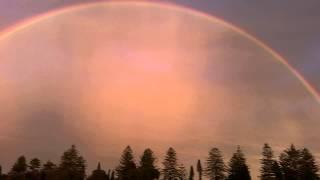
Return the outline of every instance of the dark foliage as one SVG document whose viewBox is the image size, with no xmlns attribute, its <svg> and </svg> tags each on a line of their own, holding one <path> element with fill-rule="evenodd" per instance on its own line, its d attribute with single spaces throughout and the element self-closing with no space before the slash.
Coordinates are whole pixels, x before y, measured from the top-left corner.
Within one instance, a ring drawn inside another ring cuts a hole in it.
<svg viewBox="0 0 320 180">
<path fill-rule="evenodd" d="M 237 149 L 230 160 L 229 165 L 228 175 L 227 180 L 251 180 L 251 175 L 250 177 L 249 169 L 246 163 L 246 160 L 244 154 L 240 148 L 239 145 Z"/>
<path fill-rule="evenodd" d="M 199 178 L 199 180 L 202 180 L 203 168 L 202 167 L 201 160 L 198 160 L 197 163 L 197 170 Z"/>
<path fill-rule="evenodd" d="M 134 160 L 133 152 L 130 146 L 127 146 L 123 152 L 121 157 L 119 166 L 116 169 L 116 173 L 119 180 L 134 180 L 138 179 L 137 176 L 137 167 Z"/>
<path fill-rule="evenodd" d="M 196 163 L 196 170 L 191 166 L 188 172 L 182 164 L 178 162 L 177 153 L 173 148 L 169 148 L 162 163 L 163 167 L 161 170 L 157 165 L 157 159 L 151 149 L 146 149 L 141 156 L 138 165 L 136 165 L 132 149 L 128 145 L 123 152 L 119 164 L 115 170 L 103 170 L 100 163 L 87 177 L 86 172 L 86 162 L 80 154 L 74 144 L 71 148 L 64 152 L 58 166 L 49 160 L 41 165 L 40 159 L 34 158 L 29 161 L 24 156 L 20 156 L 14 164 L 8 174 L 3 174 L 1 165 L 0 168 L 0 180 L 160 180 L 193 180 L 197 179 L 201 180 L 203 173 L 211 180 L 251 180 L 249 169 L 245 156 L 239 146 L 226 167 L 224 163 L 222 154 L 219 149 L 213 148 L 209 151 L 209 155 L 205 162 L 205 168 L 203 168 L 200 159 Z M 293 145 L 286 149 L 280 154 L 279 161 L 275 158 L 271 147 L 267 144 L 265 144 L 262 151 L 261 166 L 259 178 L 262 180 L 320 180 L 318 174 L 319 170 L 314 155 L 306 148 L 298 149 Z M 198 176 L 195 175 L 195 170 L 198 174 Z"/>
</svg>

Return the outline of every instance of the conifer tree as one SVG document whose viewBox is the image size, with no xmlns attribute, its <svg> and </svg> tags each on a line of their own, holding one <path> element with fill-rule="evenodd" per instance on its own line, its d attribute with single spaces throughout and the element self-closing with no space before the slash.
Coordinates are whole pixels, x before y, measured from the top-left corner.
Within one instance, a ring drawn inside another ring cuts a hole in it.
<svg viewBox="0 0 320 180">
<path fill-rule="evenodd" d="M 202 180 L 203 169 L 201 163 L 200 159 L 199 161 L 198 159 L 197 166 L 197 173 L 198 171 L 199 180 Z"/>
<path fill-rule="evenodd" d="M 187 171 L 184 165 L 182 164 L 180 164 L 178 168 L 179 172 L 179 180 L 187 180 Z"/>
<path fill-rule="evenodd" d="M 299 180 L 299 170 L 300 156 L 300 152 L 298 149 L 297 150 L 293 144 L 287 149 L 285 150 L 284 151 L 280 156 L 280 163 L 283 173 L 284 179 L 287 180 Z"/>
<path fill-rule="evenodd" d="M 17 160 L 15 164 L 14 164 L 12 168 L 12 172 L 21 173 L 26 172 L 27 170 L 27 164 L 25 156 L 20 156 Z"/>
<path fill-rule="evenodd" d="M 133 180 L 137 178 L 136 168 L 137 169 L 134 159 L 133 152 L 130 146 L 127 146 L 123 152 L 121 157 L 119 166 L 116 169 L 116 173 L 119 180 Z"/>
<path fill-rule="evenodd" d="M 92 172 L 92 175 L 87 179 L 90 180 L 105 180 L 109 179 L 109 178 L 104 170 L 102 170 L 101 165 L 102 164 L 98 163 L 97 169 Z"/>
<path fill-rule="evenodd" d="M 43 170 L 52 170 L 57 168 L 57 165 L 50 161 L 48 161 L 44 164 L 43 165 L 42 171 Z"/>
<path fill-rule="evenodd" d="M 240 148 L 239 145 L 236 152 L 235 152 L 230 160 L 229 165 L 228 175 L 227 180 L 251 180 L 251 175 L 250 177 L 249 169 L 246 163 L 246 160 L 244 154 Z"/>
<path fill-rule="evenodd" d="M 12 180 L 24 180 L 26 178 L 27 170 L 27 165 L 26 158 L 24 156 L 20 156 L 15 163 L 12 168 L 10 173 L 9 174 L 9 179 Z"/>
<path fill-rule="evenodd" d="M 283 180 L 283 173 L 281 167 L 277 161 L 274 161 L 273 166 L 272 168 L 275 175 L 275 180 Z"/>
<path fill-rule="evenodd" d="M 32 159 L 29 163 L 29 166 L 30 170 L 34 171 L 38 171 L 39 170 L 41 166 L 41 161 L 37 158 Z"/>
<path fill-rule="evenodd" d="M 79 153 L 75 145 L 72 145 L 71 148 L 64 152 L 61 158 L 60 164 L 59 167 L 61 174 L 60 180 L 64 179 L 73 180 L 84 179 L 85 175 L 86 163 L 83 157 L 79 155 Z"/>
<path fill-rule="evenodd" d="M 155 164 L 156 160 L 156 156 L 155 158 L 153 151 L 150 149 L 146 149 L 141 157 L 140 161 L 139 172 L 139 179 L 150 180 L 158 179 L 160 175 L 160 173 L 158 169 Z"/>
<path fill-rule="evenodd" d="M 260 179 L 263 180 L 278 180 L 279 177 L 277 177 L 279 172 L 276 172 L 280 169 L 276 169 L 280 166 L 277 166 L 278 164 L 274 158 L 274 156 L 272 148 L 266 143 L 263 147 L 262 156 L 264 156 L 260 160 L 262 167 L 261 165 L 260 174 L 261 172 Z"/>
<path fill-rule="evenodd" d="M 41 180 L 54 180 L 58 179 L 58 174 L 59 176 L 58 169 L 57 165 L 50 161 L 47 161 L 47 162 L 43 164 L 41 171 Z"/>
<path fill-rule="evenodd" d="M 194 170 L 192 165 L 190 168 L 189 174 L 189 178 L 187 179 L 191 180 L 194 180 Z"/>
<path fill-rule="evenodd" d="M 221 153 L 219 149 L 217 148 L 212 148 L 209 153 L 209 155 L 206 162 L 205 175 L 211 180 L 223 180 L 227 177 L 225 175 L 226 171 L 226 167 Z"/>
<path fill-rule="evenodd" d="M 300 176 L 301 176 L 299 180 L 318 180 L 320 179 L 318 173 L 319 170 L 314 157 L 311 153 L 307 148 L 303 148 L 301 152 L 300 163 Z"/>
<path fill-rule="evenodd" d="M 163 169 L 163 179 L 166 180 L 171 180 L 180 179 L 181 177 L 181 173 L 179 169 L 178 161 L 176 151 L 172 148 L 170 147 L 167 152 L 164 160 L 163 163 L 164 168 Z"/>
</svg>

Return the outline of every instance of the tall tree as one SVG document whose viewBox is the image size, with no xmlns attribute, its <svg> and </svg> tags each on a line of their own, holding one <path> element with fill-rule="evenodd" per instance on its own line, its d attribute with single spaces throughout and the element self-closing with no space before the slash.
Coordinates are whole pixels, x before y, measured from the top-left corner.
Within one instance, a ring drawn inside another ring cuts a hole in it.
<svg viewBox="0 0 320 180">
<path fill-rule="evenodd" d="M 318 173 L 319 170 L 317 165 L 315 161 L 315 159 L 311 152 L 306 148 L 305 148 L 301 150 L 300 165 L 300 176 L 301 176 L 299 180 L 318 180 L 320 179 Z"/>
<path fill-rule="evenodd" d="M 273 166 L 272 168 L 275 175 L 275 179 L 278 180 L 283 180 L 283 173 L 281 167 L 277 161 L 274 161 Z"/>
<path fill-rule="evenodd" d="M 176 151 L 172 148 L 170 147 L 167 152 L 163 162 L 163 165 L 164 167 L 162 171 L 163 171 L 163 179 L 166 180 L 170 180 L 181 179 L 181 174 L 178 163 L 177 155 Z"/>
<path fill-rule="evenodd" d="M 61 174 L 61 179 L 75 180 L 79 180 L 84 179 L 85 175 L 86 163 L 83 157 L 79 155 L 79 153 L 75 145 L 72 145 L 71 148 L 64 152 L 61 158 L 60 164 L 59 167 Z"/>
<path fill-rule="evenodd" d="M 12 168 L 12 172 L 22 173 L 27 171 L 27 166 L 28 168 L 27 162 L 25 156 L 20 156 L 15 163 Z"/>
<path fill-rule="evenodd" d="M 293 144 L 289 147 L 289 148 L 283 151 L 280 155 L 280 164 L 283 171 L 284 179 L 287 180 L 299 180 L 299 170 L 300 156 L 300 152 L 298 149 L 297 150 Z"/>
<path fill-rule="evenodd" d="M 191 180 L 194 180 L 194 170 L 192 165 L 190 168 L 189 174 L 189 178 L 187 179 Z"/>
<path fill-rule="evenodd" d="M 179 180 L 187 180 L 187 171 L 184 165 L 182 164 L 181 163 L 178 167 L 179 173 Z"/>
<path fill-rule="evenodd" d="M 201 163 L 200 159 L 199 161 L 198 159 L 197 166 L 197 173 L 198 171 L 199 180 L 202 180 L 203 169 Z"/>
<path fill-rule="evenodd" d="M 9 174 L 9 180 L 24 180 L 26 179 L 27 169 L 27 165 L 26 158 L 24 156 L 20 156 L 14 164 Z"/>
<path fill-rule="evenodd" d="M 205 175 L 211 180 L 223 180 L 227 177 L 225 175 L 226 171 L 226 167 L 221 153 L 219 149 L 217 148 L 212 148 L 209 152 L 209 154 L 206 162 Z"/>
<path fill-rule="evenodd" d="M 121 157 L 119 166 L 116 169 L 116 173 L 118 177 L 119 180 L 133 180 L 137 178 L 137 168 L 135 163 L 134 160 L 133 152 L 130 146 L 127 146 L 123 152 Z"/>
<path fill-rule="evenodd" d="M 150 149 L 146 149 L 141 157 L 140 161 L 139 170 L 139 179 L 147 180 L 151 180 L 158 179 L 160 175 L 160 173 L 158 169 L 155 164 L 156 160 L 156 158 L 154 155 L 153 151 Z"/>
<path fill-rule="evenodd" d="M 251 175 L 250 177 L 249 169 L 246 163 L 246 160 L 244 154 L 241 149 L 239 145 L 237 149 L 230 160 L 229 165 L 228 175 L 227 180 L 251 180 Z"/>
<path fill-rule="evenodd" d="M 29 163 L 29 166 L 30 170 L 34 171 L 38 171 L 39 170 L 41 166 L 41 161 L 37 158 L 32 159 Z"/>
<path fill-rule="evenodd" d="M 260 179 L 263 180 L 278 180 L 279 178 L 277 173 L 279 173 L 279 169 L 276 169 L 279 167 L 278 164 L 274 158 L 274 156 L 272 148 L 271 148 L 268 143 L 264 144 L 262 154 L 262 159 L 260 159 L 261 165 L 260 174 L 261 172 Z"/>
</svg>

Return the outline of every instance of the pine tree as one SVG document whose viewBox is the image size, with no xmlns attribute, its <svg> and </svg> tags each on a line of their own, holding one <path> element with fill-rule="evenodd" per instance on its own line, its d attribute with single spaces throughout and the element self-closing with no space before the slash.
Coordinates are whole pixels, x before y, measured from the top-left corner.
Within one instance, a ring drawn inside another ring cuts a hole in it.
<svg viewBox="0 0 320 180">
<path fill-rule="evenodd" d="M 190 168 L 189 174 L 189 178 L 187 179 L 191 180 L 194 180 L 194 170 L 192 165 Z"/>
<path fill-rule="evenodd" d="M 251 180 L 251 179 L 248 166 L 247 166 L 245 157 L 242 151 L 238 145 L 237 151 L 235 152 L 230 160 L 229 165 L 228 175 L 227 180 Z"/>
<path fill-rule="evenodd" d="M 179 172 L 179 180 L 187 180 L 187 171 L 184 165 L 182 164 L 180 164 L 178 168 Z"/>
<path fill-rule="evenodd" d="M 57 165 L 50 161 L 47 161 L 47 162 L 43 164 L 41 171 L 41 180 L 54 180 L 58 179 L 58 174 L 59 176 L 58 169 Z"/>
<path fill-rule="evenodd" d="M 319 170 L 314 157 L 311 153 L 307 148 L 303 148 L 301 152 L 300 163 L 300 176 L 301 176 L 299 180 L 318 180 L 320 179 L 318 173 Z"/>
<path fill-rule="evenodd" d="M 287 180 L 299 180 L 299 170 L 300 156 L 300 152 L 298 149 L 297 150 L 293 144 L 287 149 L 285 150 L 284 151 L 280 156 L 280 164 L 283 171 L 284 179 Z"/>
<path fill-rule="evenodd" d="M 92 175 L 87 179 L 90 180 L 107 180 L 109 178 L 104 170 L 101 169 L 101 165 L 102 164 L 98 163 L 97 169 L 92 172 Z"/>
<path fill-rule="evenodd" d="M 12 172 L 21 173 L 23 173 L 27 171 L 27 164 L 25 156 L 20 156 L 17 160 L 15 164 L 14 164 L 12 168 Z"/>
<path fill-rule="evenodd" d="M 158 179 L 160 175 L 160 173 L 158 169 L 155 164 L 156 160 L 156 159 L 152 150 L 150 149 L 146 149 L 141 157 L 140 161 L 139 172 L 139 179 L 147 180 L 151 180 Z"/>
<path fill-rule="evenodd" d="M 268 144 L 264 144 L 263 150 L 262 153 L 262 159 L 260 159 L 261 165 L 262 165 L 260 171 L 261 172 L 260 179 L 263 180 L 278 180 L 279 177 L 276 176 L 279 176 L 275 170 L 277 170 L 275 166 L 276 165 L 278 164 L 274 158 L 273 150 L 272 149 Z"/>
<path fill-rule="evenodd" d="M 171 180 L 180 179 L 181 177 L 180 178 L 181 173 L 179 169 L 177 157 L 176 151 L 172 148 L 170 147 L 167 152 L 164 160 L 163 163 L 164 168 L 163 169 L 163 179 L 166 180 Z"/>
<path fill-rule="evenodd" d="M 276 161 L 274 161 L 273 164 L 272 169 L 275 175 L 275 180 L 283 180 L 283 173 L 281 168 L 278 162 Z"/>
<path fill-rule="evenodd" d="M 201 162 L 202 161 L 198 160 L 197 165 L 197 173 L 198 171 L 199 180 L 202 180 L 203 169 L 202 168 Z"/>
<path fill-rule="evenodd" d="M 30 170 L 34 171 L 38 171 L 39 170 L 41 166 L 41 161 L 37 158 L 32 159 L 29 163 L 29 166 Z"/>
<path fill-rule="evenodd" d="M 44 164 L 43 165 L 42 171 L 43 170 L 52 170 L 57 168 L 57 165 L 50 161 L 48 161 Z"/>
<path fill-rule="evenodd" d="M 59 167 L 61 174 L 61 178 L 59 179 L 63 179 L 74 180 L 83 179 L 85 176 L 86 163 L 83 157 L 79 155 L 79 153 L 75 145 L 72 145 L 71 148 L 64 152 L 61 158 L 61 161 Z"/>
<path fill-rule="evenodd" d="M 219 149 L 217 148 L 212 148 L 209 153 L 206 163 L 205 175 L 211 180 L 223 180 L 227 177 L 225 175 L 226 169 L 225 162 L 224 164 L 223 158 Z"/>
<path fill-rule="evenodd" d="M 134 160 L 133 152 L 130 146 L 127 146 L 123 152 L 120 160 L 120 164 L 116 169 L 116 173 L 118 177 L 119 180 L 133 180 L 137 178 L 136 175 L 137 177 L 136 168 L 137 170 Z"/>
</svg>

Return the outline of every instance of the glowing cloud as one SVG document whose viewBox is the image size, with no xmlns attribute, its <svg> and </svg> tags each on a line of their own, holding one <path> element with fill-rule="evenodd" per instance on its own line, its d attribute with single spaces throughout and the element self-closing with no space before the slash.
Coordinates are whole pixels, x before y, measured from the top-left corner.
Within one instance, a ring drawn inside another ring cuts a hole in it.
<svg viewBox="0 0 320 180">
<path fill-rule="evenodd" d="M 112 2 L 81 5 L 48 13 L 32 19 L 4 32 L 0 38 L 0 87 L 4 87 L 0 92 L 1 105 L 11 104 L 14 108 L 0 110 L 0 116 L 4 119 L 0 125 L 0 137 L 14 137 L 15 140 L 7 141 L 0 145 L 8 148 L 10 153 L 3 158 L 7 161 L 19 153 L 19 147 L 31 147 L 23 150 L 30 154 L 41 154 L 43 158 L 57 158 L 57 153 L 65 149 L 61 145 L 79 144 L 91 162 L 98 159 L 106 160 L 109 165 L 114 165 L 122 148 L 130 142 L 139 152 L 147 146 L 155 149 L 157 153 L 162 152 L 169 146 L 175 146 L 189 165 L 205 154 L 210 146 L 217 146 L 222 148 L 228 156 L 237 144 L 243 145 L 256 171 L 257 157 L 261 144 L 267 141 L 279 147 L 292 142 L 307 144 L 320 152 L 320 147 L 308 140 L 319 138 L 312 132 L 319 124 L 319 97 L 311 86 L 281 57 L 261 42 L 239 29 L 217 18 L 183 8 L 162 4 L 126 2 Z"/>
</svg>

